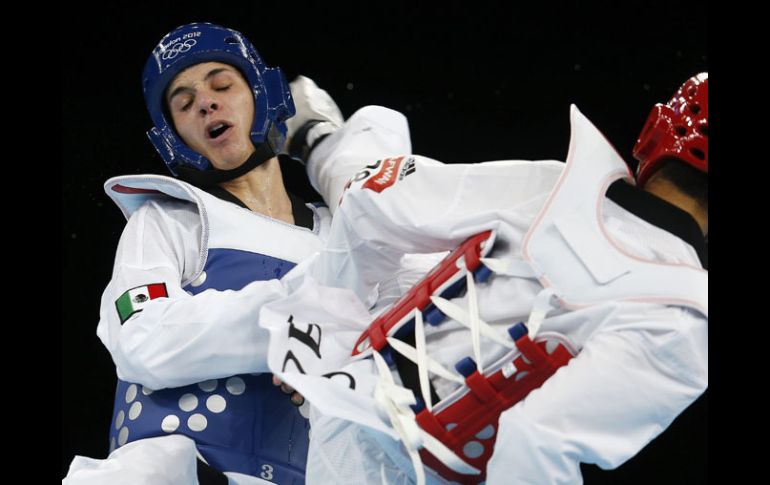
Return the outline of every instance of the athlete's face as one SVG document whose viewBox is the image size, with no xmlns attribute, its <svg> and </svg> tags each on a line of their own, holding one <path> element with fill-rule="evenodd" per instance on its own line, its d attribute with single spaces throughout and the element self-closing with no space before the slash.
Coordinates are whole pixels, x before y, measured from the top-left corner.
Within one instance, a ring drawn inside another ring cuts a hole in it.
<svg viewBox="0 0 770 485">
<path fill-rule="evenodd" d="M 255 149 L 249 135 L 254 116 L 254 100 L 248 84 L 238 70 L 229 65 L 217 62 L 206 62 L 189 67 L 177 75 L 170 84 L 166 92 L 166 101 L 176 130 L 186 144 L 191 148 L 211 161 L 215 168 L 227 170 L 240 166 Z"/>
</svg>

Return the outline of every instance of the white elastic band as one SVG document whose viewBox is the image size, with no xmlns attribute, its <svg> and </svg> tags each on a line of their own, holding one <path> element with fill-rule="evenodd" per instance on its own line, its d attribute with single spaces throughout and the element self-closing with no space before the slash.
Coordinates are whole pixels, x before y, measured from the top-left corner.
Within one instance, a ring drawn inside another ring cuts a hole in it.
<svg viewBox="0 0 770 485">
<path fill-rule="evenodd" d="M 451 372 L 430 357 L 426 355 L 424 365 L 427 364 L 428 370 L 433 373 L 452 381 L 460 384 L 464 384 L 464 379 L 460 376 Z M 403 355 L 408 359 L 419 366 L 420 365 L 416 350 L 409 345 L 399 340 L 392 337 L 387 337 L 387 341 L 392 348 Z"/>
<path fill-rule="evenodd" d="M 538 278 L 542 273 L 528 261 L 513 259 L 481 258 L 479 259 L 492 271 L 497 274 L 526 278 Z M 554 291 L 549 288 L 545 288 L 536 295 L 526 324 L 528 328 L 528 335 L 530 339 L 534 339 L 540 327 L 548 312 L 556 308 L 553 302 Z M 461 321 L 455 317 L 451 317 L 456 320 Z M 449 313 L 443 312 L 448 315 Z"/>
<path fill-rule="evenodd" d="M 373 356 L 380 377 L 375 388 L 374 396 L 379 408 L 386 413 L 394 429 L 407 450 L 415 470 L 417 485 L 426 485 L 425 473 L 418 450 L 421 445 L 451 469 L 459 473 L 479 475 L 479 470 L 464 461 L 445 445 L 418 426 L 414 414 L 408 404 L 415 404 L 414 396 L 411 391 L 395 384 L 387 364 L 379 352 L 373 351 Z M 381 475 L 384 481 L 384 469 L 381 468 Z"/>
<path fill-rule="evenodd" d="M 431 296 L 431 301 L 439 310 L 450 318 L 467 327 L 470 329 L 470 318 L 467 312 L 457 305 L 448 300 L 438 296 Z M 486 337 L 510 349 L 516 349 L 515 343 L 508 337 L 501 336 L 496 330 L 483 320 L 479 318 L 478 323 L 480 333 Z"/>
<path fill-rule="evenodd" d="M 426 449 L 443 463 L 451 469 L 456 472 L 464 474 L 479 475 L 480 471 L 457 456 L 454 452 L 433 436 L 420 428 L 420 433 L 423 440 L 423 445 Z"/>
<path fill-rule="evenodd" d="M 534 300 L 532 309 L 529 315 L 526 325 L 528 329 L 528 335 L 530 339 L 534 339 L 543 321 L 548 313 L 558 307 L 553 304 L 553 298 L 555 294 L 554 290 L 550 288 L 545 288 L 536 295 Z"/>
<path fill-rule="evenodd" d="M 540 276 L 540 272 L 528 262 L 523 260 L 490 258 L 480 258 L 480 261 L 492 271 L 495 273 L 500 274 L 517 277 L 528 278 L 536 278 Z"/>
<path fill-rule="evenodd" d="M 422 438 L 420 434 L 420 429 L 416 422 L 414 414 L 408 404 L 415 404 L 414 396 L 411 391 L 395 384 L 389 369 L 382 356 L 375 350 L 373 356 L 380 376 L 374 391 L 374 397 L 380 409 L 385 412 L 389 419 L 391 425 L 404 445 L 409 455 L 415 470 L 417 485 L 425 485 L 425 475 L 418 449 L 422 442 Z"/>
<path fill-rule="evenodd" d="M 478 306 L 477 295 L 475 289 L 475 284 L 473 274 L 466 269 L 466 278 L 468 307 L 469 307 L 468 313 L 470 318 L 470 326 L 472 341 L 473 351 L 477 369 L 479 374 L 483 374 L 483 370 L 481 358 L 480 343 Z"/>
<path fill-rule="evenodd" d="M 424 332 L 424 325 L 421 311 L 415 308 L 415 345 L 417 360 L 418 374 L 421 392 L 423 399 L 428 410 L 432 412 L 432 404 L 428 376 L 428 372 L 425 337 Z"/>
</svg>

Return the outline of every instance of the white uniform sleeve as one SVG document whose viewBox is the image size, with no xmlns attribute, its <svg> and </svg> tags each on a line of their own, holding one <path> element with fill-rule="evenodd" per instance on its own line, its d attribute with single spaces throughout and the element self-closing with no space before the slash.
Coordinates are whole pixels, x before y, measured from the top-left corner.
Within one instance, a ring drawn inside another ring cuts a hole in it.
<svg viewBox="0 0 770 485">
<path fill-rule="evenodd" d="M 613 313 L 585 345 L 582 352 L 525 399 L 501 415 L 495 450 L 488 464 L 488 484 L 516 483 L 527 484 L 581 484 L 580 462 L 595 464 L 604 469 L 615 468 L 634 455 L 662 431 L 706 389 L 708 380 L 708 340 L 706 319 L 687 309 L 639 304 Z"/>
<path fill-rule="evenodd" d="M 183 290 L 182 284 L 193 275 L 199 260 L 200 225 L 197 212 L 191 204 L 165 201 L 162 206 L 156 202 L 146 204 L 131 216 L 124 231 L 117 251 L 112 279 L 103 293 L 97 334 L 110 352 L 121 379 L 141 384 L 153 389 L 175 387 L 236 374 L 268 371 L 266 362 L 268 332 L 257 325 L 260 305 L 286 294 L 279 280 L 255 281 L 238 291 L 219 291 L 210 289 L 193 296 Z M 146 303 L 141 311 L 132 315 L 121 325 L 116 302 L 121 295 L 134 288 L 159 283 L 165 284 L 169 298 L 157 298 Z"/>
<path fill-rule="evenodd" d="M 358 110 L 345 122 L 344 126 L 330 135 L 315 147 L 307 163 L 307 171 L 310 182 L 321 195 L 334 215 L 345 186 L 348 181 L 366 166 L 386 157 L 411 153 L 411 143 L 407 119 L 401 113 L 379 106 L 367 106 Z"/>
<path fill-rule="evenodd" d="M 180 434 L 143 439 L 128 443 L 115 450 L 106 459 L 95 459 L 76 455 L 70 465 L 67 476 L 62 480 L 62 485 L 134 485 L 139 484 L 150 485 L 198 484 L 196 449 L 194 440 Z"/>
<path fill-rule="evenodd" d="M 354 113 L 341 128 L 322 141 L 313 151 L 307 165 L 308 176 L 312 184 L 322 195 L 331 211 L 335 214 L 347 183 L 358 174 L 378 171 L 370 168 L 388 157 L 407 155 L 412 152 L 407 119 L 401 113 L 379 106 L 367 106 Z M 408 251 L 392 247 L 381 238 L 373 241 L 365 241 L 357 236 L 350 217 L 344 216 L 338 221 L 321 259 L 317 264 L 315 276 L 326 285 L 356 289 L 361 299 L 370 305 L 377 299 L 379 307 L 397 298 L 404 289 L 404 281 L 419 279 L 439 259 L 429 256 L 423 258 L 413 255 L 404 256 Z M 372 207 L 371 218 L 378 221 L 384 217 L 377 207 Z M 356 259 L 348 258 L 351 248 L 355 244 Z M 442 165 L 438 162 L 424 159 L 421 164 Z M 362 281 L 358 275 L 373 275 Z M 388 237 L 388 228 L 382 228 L 384 236 Z M 430 252 L 424 245 L 421 252 Z"/>
<path fill-rule="evenodd" d="M 447 165 L 422 156 L 409 156 L 409 168 L 391 186 L 378 192 L 365 187 L 376 175 L 353 182 L 343 196 L 332 223 L 329 239 L 317 262 L 315 278 L 324 285 L 353 289 L 364 303 L 372 303 L 377 283 L 397 272 L 402 256 L 411 253 L 431 253 L 452 250 L 467 238 L 480 232 L 499 226 L 501 211 L 532 211 L 540 206 L 525 207 L 539 201 L 540 205 L 563 168 L 563 164 L 556 161 L 525 162 L 521 161 L 505 161 L 476 164 L 459 164 Z"/>
</svg>

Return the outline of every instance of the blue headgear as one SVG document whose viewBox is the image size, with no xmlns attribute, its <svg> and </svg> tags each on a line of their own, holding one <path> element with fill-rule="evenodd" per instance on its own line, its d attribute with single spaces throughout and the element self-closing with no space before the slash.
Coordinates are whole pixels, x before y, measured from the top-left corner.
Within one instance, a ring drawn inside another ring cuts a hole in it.
<svg viewBox="0 0 770 485">
<path fill-rule="evenodd" d="M 264 154 L 264 159 L 277 155 L 283 145 L 286 134 L 285 120 L 294 115 L 295 109 L 289 87 L 283 74 L 279 68 L 267 68 L 250 42 L 239 32 L 209 23 L 191 23 L 177 28 L 163 37 L 148 59 L 143 72 L 143 90 L 147 107 L 155 126 L 148 132 L 148 136 L 172 173 L 177 177 L 179 168 L 190 168 L 199 171 L 215 170 L 209 160 L 186 145 L 176 133 L 165 109 L 165 90 L 177 74 L 192 65 L 207 62 L 222 62 L 238 68 L 245 77 L 252 90 L 255 103 L 255 115 L 250 134 L 251 139 L 257 149 Z"/>
</svg>

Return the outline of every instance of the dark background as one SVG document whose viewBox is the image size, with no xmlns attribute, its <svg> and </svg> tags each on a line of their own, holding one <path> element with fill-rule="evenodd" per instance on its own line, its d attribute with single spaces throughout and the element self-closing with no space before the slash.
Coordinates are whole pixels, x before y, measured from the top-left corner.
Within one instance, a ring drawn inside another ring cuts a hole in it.
<svg viewBox="0 0 770 485">
<path fill-rule="evenodd" d="M 682 82 L 695 73 L 708 70 L 707 6 L 685 1 L 604 2 L 553 2 L 525 9 L 516 2 L 464 2 L 462 7 L 444 2 L 389 3 L 343 8 L 324 1 L 311 6 L 295 2 L 272 3 L 254 1 L 198 5 L 187 2 L 162 2 L 62 7 L 61 56 L 63 68 L 63 219 L 62 432 L 61 477 L 75 454 L 104 459 L 115 383 L 114 365 L 95 333 L 101 295 L 110 278 L 114 254 L 125 220 L 101 187 L 110 176 L 140 173 L 168 174 L 144 133 L 151 127 L 142 96 L 139 76 L 150 51 L 164 34 L 183 23 L 206 20 L 239 30 L 253 42 L 268 65 L 281 67 L 289 80 L 301 73 L 312 78 L 334 98 L 346 117 L 367 103 L 383 105 L 404 112 L 409 119 L 414 152 L 449 163 L 510 159 L 565 159 L 569 140 L 569 103 L 574 103 L 607 137 L 632 167 L 631 149 L 654 102 L 666 102 Z M 584 467 L 585 483 L 707 483 L 707 402 L 703 397 L 645 450 L 615 471 L 604 472 L 595 467 Z"/>
</svg>

